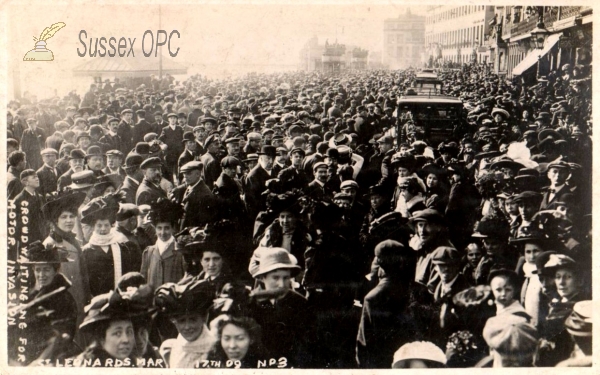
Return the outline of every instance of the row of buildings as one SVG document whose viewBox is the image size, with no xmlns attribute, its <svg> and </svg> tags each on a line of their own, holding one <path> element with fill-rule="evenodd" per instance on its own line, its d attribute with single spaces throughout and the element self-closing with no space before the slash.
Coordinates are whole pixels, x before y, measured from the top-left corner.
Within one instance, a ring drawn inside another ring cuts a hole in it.
<svg viewBox="0 0 600 375">
<path fill-rule="evenodd" d="M 385 19 L 383 27 L 383 49 L 381 55 L 351 46 L 331 45 L 319 45 L 316 36 L 308 41 L 300 54 L 301 70 L 331 70 L 351 68 L 357 69 L 385 67 L 391 69 L 424 66 L 459 66 L 464 63 L 475 62 L 486 64 L 497 74 L 509 78 L 516 76 L 531 77 L 546 75 L 549 70 L 560 68 L 566 63 L 584 65 L 591 63 L 592 27 L 592 6 L 525 6 L 436 5 L 427 7 L 425 16 L 411 14 L 410 9 L 396 18 Z"/>
</svg>

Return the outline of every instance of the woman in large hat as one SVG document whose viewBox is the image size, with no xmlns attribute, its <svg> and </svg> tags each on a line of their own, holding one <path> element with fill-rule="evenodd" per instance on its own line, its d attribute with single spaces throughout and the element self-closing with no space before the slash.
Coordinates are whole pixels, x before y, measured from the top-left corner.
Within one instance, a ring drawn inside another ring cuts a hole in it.
<svg viewBox="0 0 600 375">
<path fill-rule="evenodd" d="M 132 286 L 125 288 L 120 288 L 94 297 L 89 305 L 85 308 L 87 315 L 80 327 L 80 331 L 86 336 L 86 350 L 74 360 L 74 365 L 82 367 L 135 367 L 139 365 L 136 348 L 136 329 L 150 324 L 151 315 L 155 310 L 152 305 L 153 291 L 149 285 L 142 285 L 138 287 Z"/>
<path fill-rule="evenodd" d="M 71 283 L 64 275 L 60 273 L 61 264 L 69 261 L 67 252 L 62 250 L 51 244 L 44 246 L 39 240 L 30 244 L 26 249 L 26 258 L 21 260 L 20 264 L 29 266 L 35 278 L 35 284 L 28 296 L 27 304 L 19 306 L 11 315 L 21 313 L 26 319 L 25 329 L 14 335 L 27 338 L 27 353 L 9 353 L 9 358 L 16 360 L 22 355 L 25 359 L 25 366 L 36 360 L 53 360 L 66 357 L 77 353 L 76 346 L 72 342 L 75 334 L 77 315 L 77 305 L 69 290 Z M 9 345 L 9 350 L 16 349 L 20 344 Z M 14 337 L 10 332 L 8 337 Z"/>
<path fill-rule="evenodd" d="M 428 208 L 432 208 L 439 212 L 445 211 L 448 199 L 449 187 L 447 184 L 447 171 L 434 163 L 429 163 L 421 168 L 417 173 L 423 180 L 426 188 L 423 197 Z"/>
<path fill-rule="evenodd" d="M 540 349 L 539 358 L 539 365 L 548 366 L 553 366 L 557 363 L 568 358 L 573 349 L 573 343 L 565 327 L 564 323 L 573 310 L 573 306 L 577 302 L 588 299 L 587 293 L 584 288 L 584 280 L 581 270 L 581 266 L 577 264 L 575 260 L 566 255 L 560 254 L 550 254 L 548 261 L 544 266 L 544 272 L 550 275 L 554 275 L 556 290 L 558 294 L 558 298 L 553 299 L 550 303 L 550 310 L 547 317 L 541 324 L 541 335 L 547 341 L 547 345 L 543 345 Z"/>
<path fill-rule="evenodd" d="M 150 212 L 148 217 L 156 229 L 157 239 L 155 244 L 146 248 L 143 252 L 141 260 L 141 272 L 151 285 L 155 288 L 167 282 L 178 282 L 184 275 L 184 264 L 182 254 L 176 251 L 176 242 L 173 235 L 178 222 L 183 215 L 183 211 L 182 206 L 160 197 L 157 201 L 152 203 Z"/>
<path fill-rule="evenodd" d="M 61 272 L 71 284 L 70 292 L 75 299 L 79 316 L 78 323 L 83 319 L 83 308 L 89 301 L 91 297 L 89 287 L 88 273 L 82 258 L 83 256 L 80 244 L 73 232 L 77 223 L 78 209 L 85 199 L 87 195 L 83 192 L 75 192 L 71 191 L 65 193 L 48 198 L 47 202 L 42 208 L 45 217 L 49 222 L 51 226 L 51 230 L 49 236 L 42 242 L 46 246 L 56 246 L 67 252 L 71 262 L 64 264 L 61 268 Z"/>
<path fill-rule="evenodd" d="M 259 242 L 259 246 L 266 247 L 280 247 L 285 249 L 298 259 L 300 268 L 304 265 L 304 253 L 311 239 L 311 237 L 301 217 L 302 206 L 300 204 L 300 197 L 298 193 L 288 193 L 271 196 L 268 202 L 269 208 L 276 217 L 271 224 L 265 230 Z"/>
<path fill-rule="evenodd" d="M 155 295 L 155 302 L 161 314 L 169 318 L 176 328 L 178 332 L 177 338 L 165 340 L 161 345 L 160 352 L 170 368 L 197 368 L 201 362 L 207 359 L 209 354 L 215 347 L 217 339 L 207 326 L 208 309 L 213 303 L 214 297 L 211 286 L 203 281 L 191 281 L 190 283 L 184 284 L 167 283 L 157 289 Z"/>
<path fill-rule="evenodd" d="M 87 245 L 83 247 L 83 258 L 88 270 L 90 293 L 94 296 L 108 292 L 114 289 L 117 281 L 124 273 L 135 271 L 140 271 L 141 257 L 139 248 L 133 242 L 119 242 L 121 237 L 111 229 L 116 220 L 119 207 L 120 195 L 111 194 L 92 200 L 82 208 L 82 223 L 89 225 L 94 229 Z"/>
</svg>

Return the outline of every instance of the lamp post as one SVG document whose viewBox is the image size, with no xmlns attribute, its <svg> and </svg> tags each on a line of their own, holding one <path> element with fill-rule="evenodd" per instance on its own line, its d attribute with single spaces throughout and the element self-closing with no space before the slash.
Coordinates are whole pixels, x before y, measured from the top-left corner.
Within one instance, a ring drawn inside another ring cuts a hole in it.
<svg viewBox="0 0 600 375">
<path fill-rule="evenodd" d="M 538 22 L 535 28 L 530 32 L 532 40 L 532 48 L 543 49 L 545 41 L 547 37 L 550 33 L 545 27 L 544 23 L 543 6 L 538 6 L 534 12 L 533 7 L 528 7 L 526 13 L 531 14 L 536 11 L 538 15 Z"/>
</svg>

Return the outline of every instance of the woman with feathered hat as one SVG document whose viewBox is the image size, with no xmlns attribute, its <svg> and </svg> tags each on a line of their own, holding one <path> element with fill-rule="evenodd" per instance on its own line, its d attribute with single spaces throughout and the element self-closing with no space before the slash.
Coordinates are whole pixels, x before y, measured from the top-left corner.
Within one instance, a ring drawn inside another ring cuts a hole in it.
<svg viewBox="0 0 600 375">
<path fill-rule="evenodd" d="M 46 218 L 50 223 L 51 227 L 50 235 L 43 242 L 44 246 L 57 246 L 68 253 L 68 257 L 71 261 L 64 264 L 61 268 L 61 272 L 71 284 L 70 292 L 75 299 L 79 316 L 78 323 L 82 322 L 83 316 L 83 307 L 88 304 L 91 297 L 89 287 L 88 273 L 82 258 L 83 258 L 80 242 L 76 239 L 74 231 L 77 221 L 78 209 L 85 199 L 87 195 L 83 192 L 78 192 L 70 191 L 63 194 L 52 196 L 48 196 L 47 203 L 41 208 Z"/>
<path fill-rule="evenodd" d="M 116 215 L 119 209 L 120 196 L 116 194 L 111 194 L 91 200 L 82 209 L 82 223 L 89 225 L 94 229 L 87 245 L 83 247 L 83 257 L 88 271 L 90 291 L 93 297 L 108 292 L 114 289 L 120 277 L 128 272 L 139 271 L 141 264 L 141 256 L 139 248 L 133 242 L 119 242 L 121 237 L 116 235 L 111 229 L 116 220 Z"/>
<path fill-rule="evenodd" d="M 195 368 L 200 366 L 202 361 L 207 359 L 209 353 L 214 350 L 217 340 L 207 326 L 208 308 L 213 305 L 214 296 L 211 286 L 203 281 L 193 281 L 186 284 L 167 283 L 157 289 L 155 295 L 155 302 L 161 314 L 169 318 L 176 328 L 178 332 L 177 338 L 165 340 L 161 345 L 160 352 L 170 368 Z"/>
<path fill-rule="evenodd" d="M 109 292 L 94 297 L 89 305 L 85 309 L 87 315 L 80 327 L 80 331 L 86 336 L 86 350 L 73 360 L 74 365 L 81 367 L 138 367 L 138 360 L 136 348 L 136 332 L 140 326 L 149 326 L 152 314 L 156 309 L 152 306 L 153 290 L 149 285 L 144 284 L 138 287 L 132 286 L 126 288 L 117 288 Z"/>
<path fill-rule="evenodd" d="M 30 244 L 26 249 L 26 257 L 18 263 L 29 266 L 35 278 L 35 284 L 28 296 L 27 304 L 17 307 L 11 315 L 21 313 L 26 319 L 25 329 L 16 335 L 26 339 L 26 353 L 9 353 L 9 358 L 17 361 L 17 356 L 25 358 L 25 362 L 19 362 L 29 366 L 33 361 L 49 360 L 53 363 L 56 359 L 65 358 L 78 352 L 77 347 L 73 343 L 76 328 L 77 310 L 77 305 L 69 290 L 71 283 L 60 271 L 62 263 L 69 262 L 68 253 L 51 244 L 44 246 L 39 240 Z M 9 349 L 16 348 L 21 344 L 15 344 L 9 345 Z M 14 336 L 9 333 L 9 338 Z"/>
</svg>

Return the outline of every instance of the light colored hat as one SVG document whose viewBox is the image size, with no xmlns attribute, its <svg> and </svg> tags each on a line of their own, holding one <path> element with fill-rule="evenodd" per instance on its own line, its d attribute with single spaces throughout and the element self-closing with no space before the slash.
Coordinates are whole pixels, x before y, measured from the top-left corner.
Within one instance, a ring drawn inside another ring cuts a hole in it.
<svg viewBox="0 0 600 375">
<path fill-rule="evenodd" d="M 253 278 L 256 278 L 269 272 L 280 269 L 290 269 L 294 273 L 300 271 L 300 268 L 297 264 L 297 259 L 285 249 L 276 247 L 272 248 L 260 247 L 254 251 L 249 267 L 249 271 Z"/>
<path fill-rule="evenodd" d="M 483 337 L 490 348 L 502 355 L 512 356 L 513 355 L 522 355 L 534 353 L 537 348 L 538 340 L 538 333 L 536 328 L 532 325 L 523 317 L 513 314 L 502 314 L 491 318 L 487 321 L 483 331 Z"/>
<path fill-rule="evenodd" d="M 394 354 L 392 368 L 402 368 L 399 366 L 404 361 L 415 359 L 426 360 L 440 363 L 444 365 L 446 364 L 446 356 L 440 348 L 432 343 L 427 341 L 417 341 L 415 342 L 405 344 L 398 349 Z"/>
</svg>

